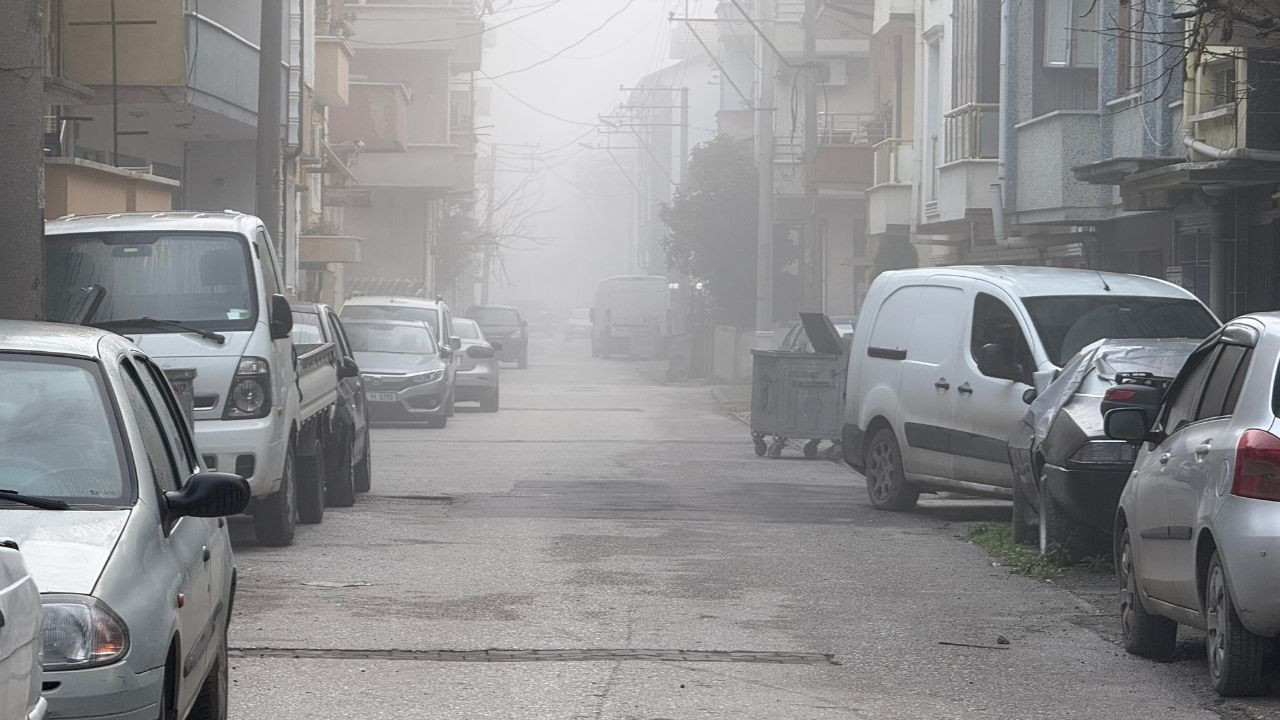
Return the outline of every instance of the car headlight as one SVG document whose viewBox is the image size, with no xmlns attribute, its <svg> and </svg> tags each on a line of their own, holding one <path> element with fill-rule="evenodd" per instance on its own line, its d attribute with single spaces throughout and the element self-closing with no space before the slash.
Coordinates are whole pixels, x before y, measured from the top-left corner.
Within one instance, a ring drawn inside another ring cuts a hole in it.
<svg viewBox="0 0 1280 720">
<path fill-rule="evenodd" d="M 1136 448 L 1127 442 L 1107 440 L 1097 440 L 1085 443 L 1070 456 L 1069 461 L 1080 464 L 1102 464 L 1113 465 L 1132 464 L 1136 458 Z"/>
<path fill-rule="evenodd" d="M 240 361 L 228 392 L 224 413 L 224 419 L 262 418 L 268 415 L 271 409 L 270 370 L 267 360 L 256 357 L 244 357 Z"/>
<path fill-rule="evenodd" d="M 518 340 L 524 338 L 524 333 L 522 329 L 517 329 L 510 334 L 510 339 L 514 340 Z"/>
<path fill-rule="evenodd" d="M 438 370 L 425 373 L 416 374 L 407 376 L 406 381 L 411 385 L 417 385 L 426 384 L 440 380 L 444 375 L 444 370 Z"/>
<path fill-rule="evenodd" d="M 43 609 L 42 632 L 42 667 L 47 671 L 90 668 L 113 663 L 124 657 L 129 647 L 129 635 L 125 622 L 102 601 L 91 596 L 69 595 L 44 595 L 42 599 Z"/>
</svg>

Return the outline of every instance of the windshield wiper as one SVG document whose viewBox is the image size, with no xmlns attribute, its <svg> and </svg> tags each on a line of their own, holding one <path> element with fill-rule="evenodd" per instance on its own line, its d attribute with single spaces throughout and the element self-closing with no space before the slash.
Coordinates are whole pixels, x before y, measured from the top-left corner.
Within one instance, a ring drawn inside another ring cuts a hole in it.
<svg viewBox="0 0 1280 720">
<path fill-rule="evenodd" d="M 27 505 L 41 509 L 52 510 L 66 510 L 70 508 L 69 504 L 62 500 L 35 496 L 24 495 L 12 490 L 4 489 L 0 489 L 0 500 L 5 500 Z"/>
<path fill-rule="evenodd" d="M 144 316 L 139 318 L 113 320 L 93 323 L 94 327 L 109 329 L 117 327 L 138 326 L 157 326 L 173 328 L 197 335 L 203 338 L 211 340 L 219 344 L 224 344 L 227 339 L 224 335 L 176 321 L 159 319 Z"/>
</svg>

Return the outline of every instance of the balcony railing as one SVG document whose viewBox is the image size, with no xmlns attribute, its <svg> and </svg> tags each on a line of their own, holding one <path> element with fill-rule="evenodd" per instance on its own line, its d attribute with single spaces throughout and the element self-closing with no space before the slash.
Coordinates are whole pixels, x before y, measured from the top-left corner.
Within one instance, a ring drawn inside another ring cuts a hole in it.
<svg viewBox="0 0 1280 720">
<path fill-rule="evenodd" d="M 999 105 L 994 103 L 970 103 L 944 113 L 945 153 L 946 162 L 976 159 L 995 159 L 998 155 L 999 125 L 998 127 Z"/>
<path fill-rule="evenodd" d="M 912 141 L 896 138 L 888 138 L 874 146 L 874 185 L 905 183 L 912 182 L 913 145 Z"/>
<path fill-rule="evenodd" d="M 887 123 L 882 116 L 870 113 L 818 113 L 818 130 L 819 146 L 845 145 L 874 146 L 884 140 L 887 135 Z M 798 164 L 804 161 L 803 136 L 798 133 L 795 137 L 778 135 L 774 140 L 775 148 L 775 163 L 784 164 Z"/>
</svg>

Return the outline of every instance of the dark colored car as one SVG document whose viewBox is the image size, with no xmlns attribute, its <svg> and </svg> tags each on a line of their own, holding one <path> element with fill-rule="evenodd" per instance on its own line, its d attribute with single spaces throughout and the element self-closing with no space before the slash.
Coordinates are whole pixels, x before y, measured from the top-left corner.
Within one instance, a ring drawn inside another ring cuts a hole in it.
<svg viewBox="0 0 1280 720">
<path fill-rule="evenodd" d="M 1178 372 L 1199 341 L 1182 339 L 1102 340 L 1087 345 L 1067 362 L 1055 380 L 1031 401 L 1029 410 L 1010 436 L 1009 453 L 1013 472 L 1014 537 L 1020 542 L 1036 544 L 1037 538 L 1043 552 L 1057 546 L 1072 560 L 1110 553 L 1112 528 L 1120 495 L 1134 464 L 1136 452 L 1132 444 L 1106 438 L 1101 402 L 1108 389 L 1119 382 L 1138 381 L 1164 387 Z"/>
<path fill-rule="evenodd" d="M 515 307 L 501 305 L 482 305 L 469 308 L 464 316 L 476 322 L 481 328 L 487 340 L 499 342 L 503 348 L 498 354 L 499 361 L 516 362 L 519 368 L 526 369 L 528 364 L 528 324 Z"/>
<path fill-rule="evenodd" d="M 339 400 L 337 407 L 336 426 L 340 433 L 341 442 L 330 445 L 325 465 L 326 473 L 326 503 L 332 506 L 346 507 L 353 504 L 355 492 L 369 492 L 371 485 L 371 449 L 367 406 L 365 397 L 364 382 L 355 359 L 355 353 L 338 316 L 330 306 L 314 303 L 292 303 L 294 326 L 291 335 L 295 345 L 334 343 L 344 364 L 349 363 L 353 370 L 341 374 L 338 386 Z"/>
</svg>

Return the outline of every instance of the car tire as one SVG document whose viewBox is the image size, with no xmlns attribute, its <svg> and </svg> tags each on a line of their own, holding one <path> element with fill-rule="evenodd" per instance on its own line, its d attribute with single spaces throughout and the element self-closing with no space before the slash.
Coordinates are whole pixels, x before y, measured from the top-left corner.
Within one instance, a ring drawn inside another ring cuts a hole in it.
<svg viewBox="0 0 1280 720">
<path fill-rule="evenodd" d="M 356 490 L 355 485 L 354 440 L 345 434 L 337 444 L 333 456 L 328 458 L 326 462 L 325 503 L 332 507 L 350 507 L 354 505 Z"/>
<path fill-rule="evenodd" d="M 1214 690 L 1221 696 L 1237 696 L 1257 694 L 1267 688 L 1265 673 L 1268 653 L 1275 642 L 1250 632 L 1242 623 L 1235 608 L 1226 579 L 1225 568 L 1216 550 L 1206 572 L 1204 605 L 1207 628 L 1206 647 L 1210 677 Z"/>
<path fill-rule="evenodd" d="M 521 352 L 518 359 L 517 364 L 518 369 L 528 369 L 528 353 L 527 348 Z"/>
<path fill-rule="evenodd" d="M 448 418 L 446 414 L 441 414 L 441 415 L 429 417 L 426 421 L 426 427 L 433 429 L 442 429 L 447 426 Z"/>
<path fill-rule="evenodd" d="M 1167 661 L 1173 656 L 1177 637 L 1177 623 L 1170 619 L 1149 613 L 1143 605 L 1135 573 L 1136 564 L 1129 531 L 1126 527 L 1121 536 L 1116 559 L 1116 567 L 1121 585 L 1120 617 L 1123 646 L 1128 653 L 1162 662 Z"/>
<path fill-rule="evenodd" d="M 865 476 L 870 501 L 876 509 L 890 511 L 904 511 L 913 508 L 919 499 L 919 490 L 907 482 L 899 444 L 891 429 L 886 427 L 879 430 L 872 438 L 866 449 L 864 458 Z"/>
<path fill-rule="evenodd" d="M 255 536 L 259 543 L 266 546 L 281 547 L 290 545 L 294 539 L 298 520 L 297 481 L 294 460 L 293 442 L 286 451 L 285 464 L 279 487 L 277 491 L 257 501 L 254 513 Z"/>
<path fill-rule="evenodd" d="M 450 396 L 447 402 L 445 413 L 447 417 L 454 417 L 456 410 L 456 390 Z"/>
<path fill-rule="evenodd" d="M 1024 545 L 1035 545 L 1038 540 L 1036 533 L 1030 521 L 1032 511 L 1029 500 L 1022 488 L 1020 481 L 1015 477 L 1012 489 L 1012 538 L 1016 543 Z"/>
<path fill-rule="evenodd" d="M 188 716 L 188 720 L 228 720 L 228 658 L 226 634 L 224 629 L 219 647 L 218 656 L 203 683 L 192 708 Z"/>
<path fill-rule="evenodd" d="M 500 386 L 495 388 L 492 392 L 485 396 L 480 405 L 482 411 L 490 413 L 498 412 L 500 408 Z"/>
<path fill-rule="evenodd" d="M 371 438 L 366 430 L 365 449 L 363 458 L 355 470 L 354 484 L 356 492 L 361 493 L 365 493 L 371 491 L 372 469 L 372 455 Z"/>
<path fill-rule="evenodd" d="M 298 458 L 298 516 L 301 523 L 308 524 L 319 524 L 323 521 L 325 502 L 326 454 L 322 445 L 317 445 L 314 454 Z"/>
</svg>

